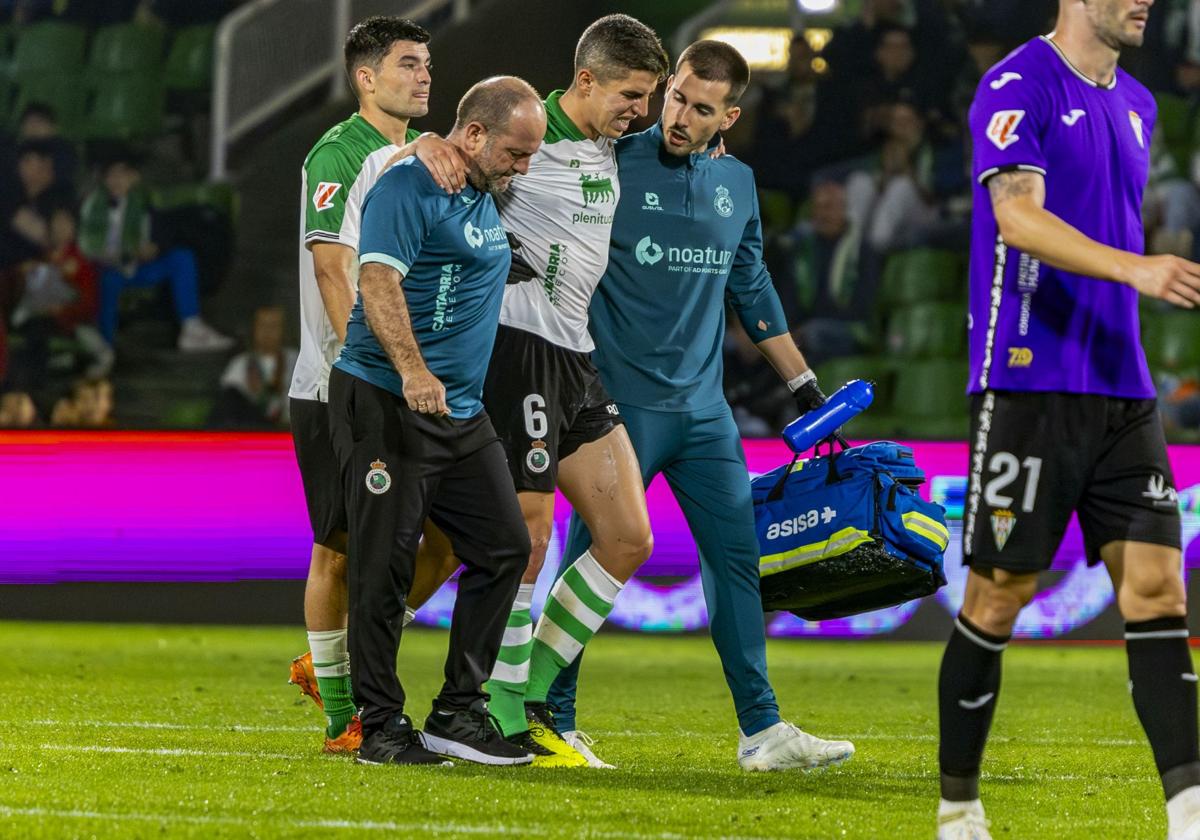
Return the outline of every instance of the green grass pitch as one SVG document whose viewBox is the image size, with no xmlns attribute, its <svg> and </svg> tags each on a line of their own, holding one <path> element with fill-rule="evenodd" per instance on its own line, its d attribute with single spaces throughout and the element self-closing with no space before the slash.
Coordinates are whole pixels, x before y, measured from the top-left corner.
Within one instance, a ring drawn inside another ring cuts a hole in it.
<svg viewBox="0 0 1200 840">
<path fill-rule="evenodd" d="M 300 629 L 0 623 L 0 645 L 6 664 L 0 684 L 0 838 L 493 836 L 623 838 L 932 838 L 937 794 L 935 683 L 941 645 L 879 642 L 771 642 L 771 672 L 786 717 L 820 735 L 852 737 L 859 751 L 849 765 L 823 773 L 745 774 L 735 766 L 736 722 L 715 655 L 707 638 L 601 634 L 589 649 L 581 688 L 581 726 L 597 739 L 596 752 L 621 767 L 616 771 L 476 767 L 432 768 L 366 767 L 318 753 L 320 713 L 285 682 L 288 662 L 305 647 Z M 984 799 L 996 838 L 1160 838 L 1166 835 L 1161 791 L 1127 692 L 1124 653 L 1119 647 L 1015 646 L 1006 655 L 1004 689 L 985 765 Z M 413 717 L 422 720 L 439 680 L 446 636 L 438 631 L 407 633 L 401 655 Z"/>
</svg>

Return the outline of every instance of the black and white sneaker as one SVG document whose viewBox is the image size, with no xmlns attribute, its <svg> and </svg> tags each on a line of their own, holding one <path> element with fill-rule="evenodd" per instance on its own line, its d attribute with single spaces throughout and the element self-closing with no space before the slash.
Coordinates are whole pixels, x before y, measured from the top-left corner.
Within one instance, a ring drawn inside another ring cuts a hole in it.
<svg viewBox="0 0 1200 840">
<path fill-rule="evenodd" d="M 534 757 L 533 753 L 504 739 L 481 699 L 467 709 L 453 711 L 434 708 L 426 719 L 423 736 L 425 744 L 428 749 L 446 756 L 489 765 L 511 765 L 532 763 Z"/>
<path fill-rule="evenodd" d="M 453 766 L 451 762 L 441 755 L 431 751 L 423 745 L 420 733 L 414 729 L 407 715 L 400 714 L 393 717 L 381 728 L 364 737 L 356 759 L 357 763 L 372 765 L 390 764 L 413 765 L 430 765 Z"/>
<path fill-rule="evenodd" d="M 535 756 L 535 764 L 537 757 L 544 757 L 554 755 L 553 751 L 539 744 L 533 737 L 529 730 L 527 730 L 508 736 L 504 737 L 509 743 L 530 753 Z"/>
</svg>

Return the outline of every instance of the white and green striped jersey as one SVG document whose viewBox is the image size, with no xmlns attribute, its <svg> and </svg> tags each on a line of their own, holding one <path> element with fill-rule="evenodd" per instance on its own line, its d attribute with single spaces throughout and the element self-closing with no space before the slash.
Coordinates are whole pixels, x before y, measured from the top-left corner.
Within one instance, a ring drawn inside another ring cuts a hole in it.
<svg viewBox="0 0 1200 840">
<path fill-rule="evenodd" d="M 533 281 L 506 286 L 500 322 L 535 334 L 555 344 L 575 351 L 590 352 L 594 346 L 588 330 L 588 306 L 607 265 L 611 230 L 619 193 L 614 142 L 605 137 L 590 141 L 569 118 L 558 103 L 563 91 L 555 91 L 546 99 L 547 129 L 543 144 L 532 157 L 527 175 L 515 177 L 507 191 L 497 198 L 505 228 L 522 242 L 521 254 L 539 275 Z"/>
<path fill-rule="evenodd" d="M 363 200 L 388 160 L 400 149 L 360 115 L 354 114 L 325 133 L 309 152 L 303 164 L 300 224 L 299 273 L 301 316 L 301 343 L 289 393 L 294 398 L 326 401 L 330 365 L 340 349 L 337 334 L 327 315 L 317 282 L 310 248 L 316 243 L 340 244 L 357 250 L 359 238 Z M 410 129 L 406 139 L 412 141 L 419 133 Z M 352 270 L 357 284 L 357 263 L 355 259 Z"/>
</svg>

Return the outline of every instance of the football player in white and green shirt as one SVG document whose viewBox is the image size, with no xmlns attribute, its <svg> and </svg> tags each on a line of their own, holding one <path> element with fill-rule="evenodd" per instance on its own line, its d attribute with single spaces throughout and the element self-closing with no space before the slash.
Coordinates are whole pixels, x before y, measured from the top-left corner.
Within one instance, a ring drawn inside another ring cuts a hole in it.
<svg viewBox="0 0 1200 840">
<path fill-rule="evenodd" d="M 350 752 L 357 749 L 361 738 L 351 694 L 347 648 L 346 520 L 340 475 L 332 447 L 326 406 L 330 367 L 343 341 L 357 286 L 357 251 L 363 199 L 382 171 L 394 160 L 416 153 L 443 189 L 457 193 L 465 183 L 465 163 L 454 148 L 434 135 L 420 135 L 409 127 L 409 120 L 427 114 L 430 79 L 429 33 L 412 21 L 394 17 L 370 17 L 352 28 L 345 42 L 346 72 L 359 104 L 359 111 L 326 132 L 307 155 L 302 170 L 300 253 L 301 348 L 289 391 L 293 436 L 313 532 L 313 543 L 304 607 L 311 653 L 293 661 L 290 679 L 324 708 L 326 716 L 325 751 Z M 418 576 L 413 589 L 435 588 Z M 436 562 L 419 564 L 422 569 L 436 568 Z M 449 556 L 444 547 L 434 556 Z"/>
<path fill-rule="evenodd" d="M 598 19 L 586 29 L 576 47 L 574 80 L 566 91 L 555 91 L 546 99 L 547 133 L 526 174 L 517 178 L 498 202 L 505 229 L 521 243 L 515 255 L 527 264 L 532 280 L 507 285 L 483 400 L 504 445 L 533 548 L 488 689 L 491 709 L 506 737 L 535 753 L 534 766 L 601 765 L 574 732 L 559 737 L 545 703 L 548 687 L 605 620 L 620 589 L 651 552 L 652 538 L 638 462 L 615 403 L 609 398 L 589 357 L 593 346 L 588 330 L 588 305 L 607 264 L 613 216 L 619 195 L 614 141 L 649 110 L 649 97 L 668 71 L 667 57 L 654 31 L 629 16 L 617 14 Z M 556 486 L 600 536 L 566 571 L 550 593 L 536 629 L 530 623 L 531 596 L 551 538 Z"/>
</svg>

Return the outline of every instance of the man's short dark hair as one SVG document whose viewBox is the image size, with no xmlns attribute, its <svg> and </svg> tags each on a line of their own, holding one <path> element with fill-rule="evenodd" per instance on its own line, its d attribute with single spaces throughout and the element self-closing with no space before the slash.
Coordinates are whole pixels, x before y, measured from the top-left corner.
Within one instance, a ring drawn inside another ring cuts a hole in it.
<svg viewBox="0 0 1200 840">
<path fill-rule="evenodd" d="M 43 102 L 37 101 L 31 101 L 23 109 L 18 120 L 18 124 L 22 124 L 27 119 L 33 117 L 43 119 L 49 122 L 57 124 L 57 115 L 54 109 L 49 105 Z"/>
<path fill-rule="evenodd" d="M 890 34 L 900 34 L 904 36 L 909 43 L 915 45 L 914 35 L 911 28 L 898 23 L 890 22 L 885 22 L 878 23 L 874 30 L 874 47 L 878 48 Z"/>
<path fill-rule="evenodd" d="M 146 155 L 140 150 L 123 143 L 114 143 L 98 150 L 94 158 L 96 164 L 101 174 L 107 174 L 114 166 L 123 165 L 139 171 L 145 163 Z"/>
<path fill-rule="evenodd" d="M 28 155 L 32 155 L 48 160 L 53 161 L 56 153 L 56 148 L 51 140 L 42 138 L 23 140 L 18 146 L 16 152 L 16 156 L 18 160 Z"/>
<path fill-rule="evenodd" d="M 475 84 L 464 94 L 457 107 L 455 124 L 452 131 L 463 130 L 469 123 L 477 122 L 490 132 L 503 133 L 508 127 L 514 110 L 526 101 L 541 102 L 541 96 L 532 86 L 518 77 L 490 77 Z"/>
<path fill-rule="evenodd" d="M 352 27 L 346 38 L 344 48 L 345 70 L 352 90 L 357 98 L 359 93 L 355 78 L 357 68 L 366 65 L 376 70 L 397 41 L 409 41 L 425 45 L 430 39 L 429 32 L 412 20 L 393 16 L 370 16 Z"/>
<path fill-rule="evenodd" d="M 588 69 L 602 83 L 622 78 L 633 72 L 642 71 L 652 73 L 661 81 L 668 74 L 669 62 L 666 52 L 654 31 L 633 17 L 622 14 L 612 14 L 598 19 L 586 28 L 577 44 L 574 62 L 576 75 L 581 69 Z"/>
<path fill-rule="evenodd" d="M 733 47 L 726 43 L 715 40 L 700 40 L 688 46 L 679 57 L 676 67 L 676 73 L 686 63 L 690 66 L 693 73 L 701 80 L 710 82 L 727 83 L 730 89 L 725 99 L 725 105 L 730 106 L 737 102 L 745 91 L 750 79 L 750 68 L 744 57 Z"/>
</svg>

